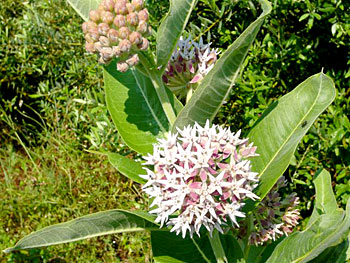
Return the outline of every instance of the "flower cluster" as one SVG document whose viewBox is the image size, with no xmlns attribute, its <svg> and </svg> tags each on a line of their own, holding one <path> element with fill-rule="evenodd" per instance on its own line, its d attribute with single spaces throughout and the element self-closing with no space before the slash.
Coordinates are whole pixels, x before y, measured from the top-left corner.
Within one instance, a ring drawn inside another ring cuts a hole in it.
<svg viewBox="0 0 350 263">
<path fill-rule="evenodd" d="M 294 208 L 299 204 L 299 200 L 295 193 L 290 194 L 286 198 L 282 200 L 278 192 L 279 188 L 286 186 L 285 178 L 282 176 L 274 186 L 272 189 L 259 205 L 257 209 L 258 213 L 254 214 L 254 222 L 255 230 L 250 235 L 249 239 L 251 244 L 257 245 L 261 245 L 270 240 L 275 240 L 281 236 L 290 234 L 298 223 L 300 216 L 299 210 Z"/>
<path fill-rule="evenodd" d="M 204 45 L 201 37 L 199 43 L 192 40 L 191 37 L 184 39 L 181 37 L 178 42 L 165 71 L 163 75 L 163 81 L 171 91 L 181 99 L 189 95 L 191 95 L 197 84 L 213 67 L 219 53 L 217 49 L 210 49 L 210 43 Z"/>
<path fill-rule="evenodd" d="M 150 33 L 151 29 L 147 22 L 148 20 L 148 12 L 144 5 L 143 0 L 132 0 L 131 3 L 127 0 L 103 0 L 100 4 L 97 10 L 91 10 L 89 14 L 89 21 L 83 23 L 82 28 L 85 35 L 86 45 L 86 50 L 91 53 L 99 53 L 100 57 L 99 62 L 103 64 L 107 64 L 115 57 L 119 58 L 117 65 L 117 69 L 122 72 L 128 71 L 129 67 L 138 64 L 139 59 L 136 53 L 139 50 L 146 50 L 150 44 L 146 38 Z"/>
<path fill-rule="evenodd" d="M 215 229 L 223 232 L 221 225 L 227 225 L 229 220 L 238 227 L 237 217 L 245 217 L 244 213 L 240 211 L 247 197 L 254 200 L 259 198 L 252 192 L 258 183 L 257 173 L 252 172 L 249 157 L 255 156 L 256 147 L 248 143 L 248 139 L 240 139 L 240 132 L 232 133 L 229 129 L 214 125 L 210 127 L 208 120 L 204 128 L 196 123 L 193 127 L 189 126 L 182 130 L 178 129 L 178 133 L 168 135 L 167 139 L 160 139 L 154 146 L 153 154 L 145 157 L 145 165 L 153 165 L 153 170 L 146 169 L 147 175 L 140 176 L 148 180 L 143 189 L 150 197 L 154 198 L 151 207 L 156 207 L 149 212 L 157 215 L 156 222 L 168 226 L 173 226 L 171 230 L 185 237 L 187 230 L 192 238 L 194 232 L 198 234 L 202 225 L 211 233 Z"/>
</svg>

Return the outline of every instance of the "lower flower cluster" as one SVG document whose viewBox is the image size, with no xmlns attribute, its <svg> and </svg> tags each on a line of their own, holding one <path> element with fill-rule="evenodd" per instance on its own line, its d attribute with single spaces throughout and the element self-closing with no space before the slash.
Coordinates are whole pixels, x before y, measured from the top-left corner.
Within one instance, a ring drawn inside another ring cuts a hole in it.
<svg viewBox="0 0 350 263">
<path fill-rule="evenodd" d="M 262 200 L 258 207 L 257 213 L 254 214 L 254 229 L 249 238 L 250 243 L 256 245 L 261 245 L 270 240 L 275 240 L 280 237 L 292 233 L 293 229 L 298 223 L 300 216 L 299 210 L 295 208 L 299 203 L 299 200 L 295 193 L 289 194 L 283 201 L 278 192 L 279 188 L 283 187 L 287 184 L 283 175 L 274 186 L 267 196 Z"/>
</svg>

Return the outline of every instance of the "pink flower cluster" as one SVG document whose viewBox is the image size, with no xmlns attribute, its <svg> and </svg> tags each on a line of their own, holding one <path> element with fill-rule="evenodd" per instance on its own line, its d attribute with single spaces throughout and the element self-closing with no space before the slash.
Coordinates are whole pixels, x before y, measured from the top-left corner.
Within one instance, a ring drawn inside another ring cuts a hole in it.
<svg viewBox="0 0 350 263">
<path fill-rule="evenodd" d="M 86 42 L 85 46 L 87 51 L 91 53 L 100 53 L 99 63 L 108 64 L 115 57 L 119 58 L 117 65 L 118 71 L 124 72 L 128 70 L 130 66 L 135 66 L 139 61 L 139 56 L 135 53 L 139 50 L 146 50 L 150 44 L 146 38 L 150 33 L 151 29 L 148 24 L 148 12 L 144 5 L 144 0 L 132 0 L 130 3 L 129 0 L 102 0 L 97 10 L 91 10 L 89 14 L 89 21 L 83 23 L 82 28 L 85 35 Z"/>
<path fill-rule="evenodd" d="M 227 225 L 230 220 L 233 226 L 238 226 L 237 217 L 245 217 L 244 213 L 240 211 L 244 205 L 244 201 L 248 198 L 255 200 L 259 198 L 252 192 L 258 183 L 257 173 L 252 172 L 249 158 L 255 156 L 256 147 L 248 143 L 248 139 L 240 139 L 240 131 L 233 133 L 228 129 L 215 125 L 210 127 L 208 120 L 204 128 L 197 124 L 186 127 L 182 130 L 178 129 L 178 133 L 168 135 L 167 139 L 161 139 L 155 144 L 153 154 L 143 158 L 146 160 L 145 165 L 151 165 L 152 169 L 146 169 L 147 175 L 140 176 L 148 180 L 143 189 L 153 200 L 151 207 L 156 207 L 149 212 L 157 215 L 156 222 L 172 227 L 171 231 L 175 231 L 178 235 L 181 231 L 184 238 L 187 230 L 192 238 L 194 232 L 200 234 L 201 225 L 205 227 L 211 234 L 214 228 L 222 232 L 222 225 Z"/>
<path fill-rule="evenodd" d="M 251 244 L 261 245 L 270 240 L 275 240 L 280 237 L 292 233 L 293 229 L 298 223 L 300 216 L 299 210 L 294 208 L 299 204 L 299 200 L 295 193 L 290 194 L 286 198 L 282 200 L 278 192 L 278 189 L 285 186 L 286 184 L 285 178 L 282 176 L 269 193 L 261 202 L 258 207 L 258 212 L 254 214 L 254 222 L 255 230 L 250 235 L 249 239 Z"/>
<path fill-rule="evenodd" d="M 192 40 L 191 37 L 184 39 L 181 37 L 178 42 L 165 71 L 163 75 L 163 81 L 172 92 L 180 98 L 186 98 L 189 94 L 190 96 L 196 87 L 198 82 L 202 80 L 207 73 L 212 69 L 217 59 L 219 53 L 217 49 L 210 49 L 210 44 L 203 44 L 202 37 L 198 43 Z"/>
</svg>

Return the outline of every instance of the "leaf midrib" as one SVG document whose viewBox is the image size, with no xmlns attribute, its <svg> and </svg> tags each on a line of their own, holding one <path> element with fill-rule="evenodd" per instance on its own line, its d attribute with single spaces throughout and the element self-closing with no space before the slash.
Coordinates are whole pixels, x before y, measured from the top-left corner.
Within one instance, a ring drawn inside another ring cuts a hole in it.
<svg viewBox="0 0 350 263">
<path fill-rule="evenodd" d="M 319 97 L 321 88 L 322 88 L 322 84 L 323 80 L 322 79 L 322 75 L 319 76 L 321 76 L 320 87 L 317 94 L 316 98 L 310 108 L 304 116 L 298 123 L 287 138 L 282 145 L 278 150 L 273 156 L 264 168 L 260 174 L 260 177 L 264 174 L 270 165 L 271 164 L 282 149 L 285 146 L 292 136 L 297 129 L 304 121 L 312 110 L 316 103 Z M 262 199 L 266 196 L 266 195 L 268 191 L 262 196 L 259 197 Z"/>
<path fill-rule="evenodd" d="M 139 89 L 142 95 L 143 96 L 148 108 L 149 108 L 152 115 L 155 120 L 162 131 L 164 134 L 166 131 L 166 129 L 165 128 L 159 120 L 153 109 L 150 104 L 146 95 L 141 87 L 139 82 L 137 78 L 133 69 L 131 71 L 136 81 L 138 89 Z"/>
</svg>

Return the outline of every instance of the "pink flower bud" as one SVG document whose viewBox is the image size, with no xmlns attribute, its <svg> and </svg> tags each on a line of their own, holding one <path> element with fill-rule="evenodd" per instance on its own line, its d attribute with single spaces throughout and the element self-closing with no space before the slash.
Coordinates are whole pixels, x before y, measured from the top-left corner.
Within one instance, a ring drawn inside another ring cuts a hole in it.
<svg viewBox="0 0 350 263">
<path fill-rule="evenodd" d="M 140 20 L 137 28 L 137 31 L 141 33 L 142 34 L 147 34 L 148 32 L 148 25 L 146 21 L 142 20 Z"/>
<path fill-rule="evenodd" d="M 112 0 L 103 0 L 103 2 L 102 2 L 104 7 L 106 11 L 112 11 L 115 5 L 114 1 Z"/>
<path fill-rule="evenodd" d="M 96 39 L 95 35 L 93 38 L 92 35 L 90 33 L 86 33 L 88 34 L 85 34 L 85 38 L 86 42 L 91 43 L 93 43 L 98 40 L 98 38 Z"/>
<path fill-rule="evenodd" d="M 139 60 L 139 58 L 137 54 L 135 54 L 133 55 L 126 60 L 126 63 L 130 66 L 134 66 L 138 64 Z"/>
<path fill-rule="evenodd" d="M 117 30 L 116 30 L 112 28 L 112 29 L 109 30 L 107 35 L 111 44 L 113 44 L 117 43 L 119 39 L 118 38 L 119 35 Z"/>
<path fill-rule="evenodd" d="M 136 11 L 140 11 L 143 7 L 144 5 L 143 0 L 132 0 L 132 3 Z"/>
<path fill-rule="evenodd" d="M 102 21 L 105 23 L 109 24 L 113 24 L 112 23 L 114 19 L 114 15 L 112 13 L 108 11 L 104 11 L 101 16 L 102 17 Z"/>
<path fill-rule="evenodd" d="M 131 26 L 137 26 L 139 21 L 138 20 L 138 15 L 135 13 L 131 13 L 127 15 L 127 23 Z"/>
<path fill-rule="evenodd" d="M 104 35 L 106 36 L 110 28 L 108 24 L 106 23 L 100 23 L 98 26 L 98 31 L 100 35 Z"/>
<path fill-rule="evenodd" d="M 114 20 L 114 25 L 118 28 L 120 28 L 126 26 L 126 21 L 125 16 L 121 15 L 117 15 Z"/>
<path fill-rule="evenodd" d="M 99 11 L 95 10 L 91 10 L 89 13 L 89 17 L 91 21 L 98 22 L 100 18 L 100 15 Z"/>
<path fill-rule="evenodd" d="M 119 46 L 121 52 L 124 53 L 128 53 L 130 51 L 131 47 L 132 46 L 130 41 L 126 39 L 124 39 L 119 43 L 118 47 Z"/>
<path fill-rule="evenodd" d="M 113 46 L 112 49 L 115 57 L 118 57 L 122 54 L 121 53 L 119 46 Z"/>
<path fill-rule="evenodd" d="M 129 69 L 129 65 L 125 62 L 118 62 L 117 65 L 117 70 L 121 72 L 125 72 Z"/>
<path fill-rule="evenodd" d="M 85 44 L 85 48 L 87 52 L 92 53 L 94 53 L 96 51 L 94 43 L 92 43 L 86 42 Z"/>
<path fill-rule="evenodd" d="M 102 36 L 99 38 L 99 42 L 100 42 L 102 46 L 107 47 L 110 45 L 110 42 L 108 38 L 104 36 Z"/>
<path fill-rule="evenodd" d="M 100 50 L 101 55 L 105 61 L 111 60 L 112 59 L 114 54 L 112 48 L 110 47 L 102 47 L 101 52 Z"/>
<path fill-rule="evenodd" d="M 100 52 L 102 48 L 102 46 L 100 42 L 95 42 L 97 43 L 94 43 L 95 50 L 99 51 Z"/>
<path fill-rule="evenodd" d="M 126 6 L 129 14 L 134 12 L 135 8 L 134 7 L 131 3 L 127 3 Z"/>
<path fill-rule="evenodd" d="M 84 22 L 82 25 L 82 29 L 84 34 L 88 32 L 88 22 Z"/>
<path fill-rule="evenodd" d="M 147 49 L 149 45 L 149 41 L 145 38 L 142 38 L 142 43 L 138 45 L 138 48 L 141 50 L 145 50 Z"/>
<path fill-rule="evenodd" d="M 128 11 L 126 6 L 127 2 L 126 0 L 120 0 L 115 3 L 115 12 L 118 14 L 125 15 L 129 12 Z"/>
<path fill-rule="evenodd" d="M 147 8 L 143 9 L 138 12 L 138 16 L 139 20 L 147 21 L 149 16 L 147 9 L 145 9 Z"/>
<path fill-rule="evenodd" d="M 119 38 L 123 39 L 127 39 L 129 37 L 130 31 L 128 27 L 121 27 L 118 32 L 119 36 Z"/>
<path fill-rule="evenodd" d="M 143 40 L 142 39 L 142 35 L 138 32 L 132 32 L 129 37 L 130 42 L 135 45 L 137 45 L 141 44 Z"/>
</svg>

